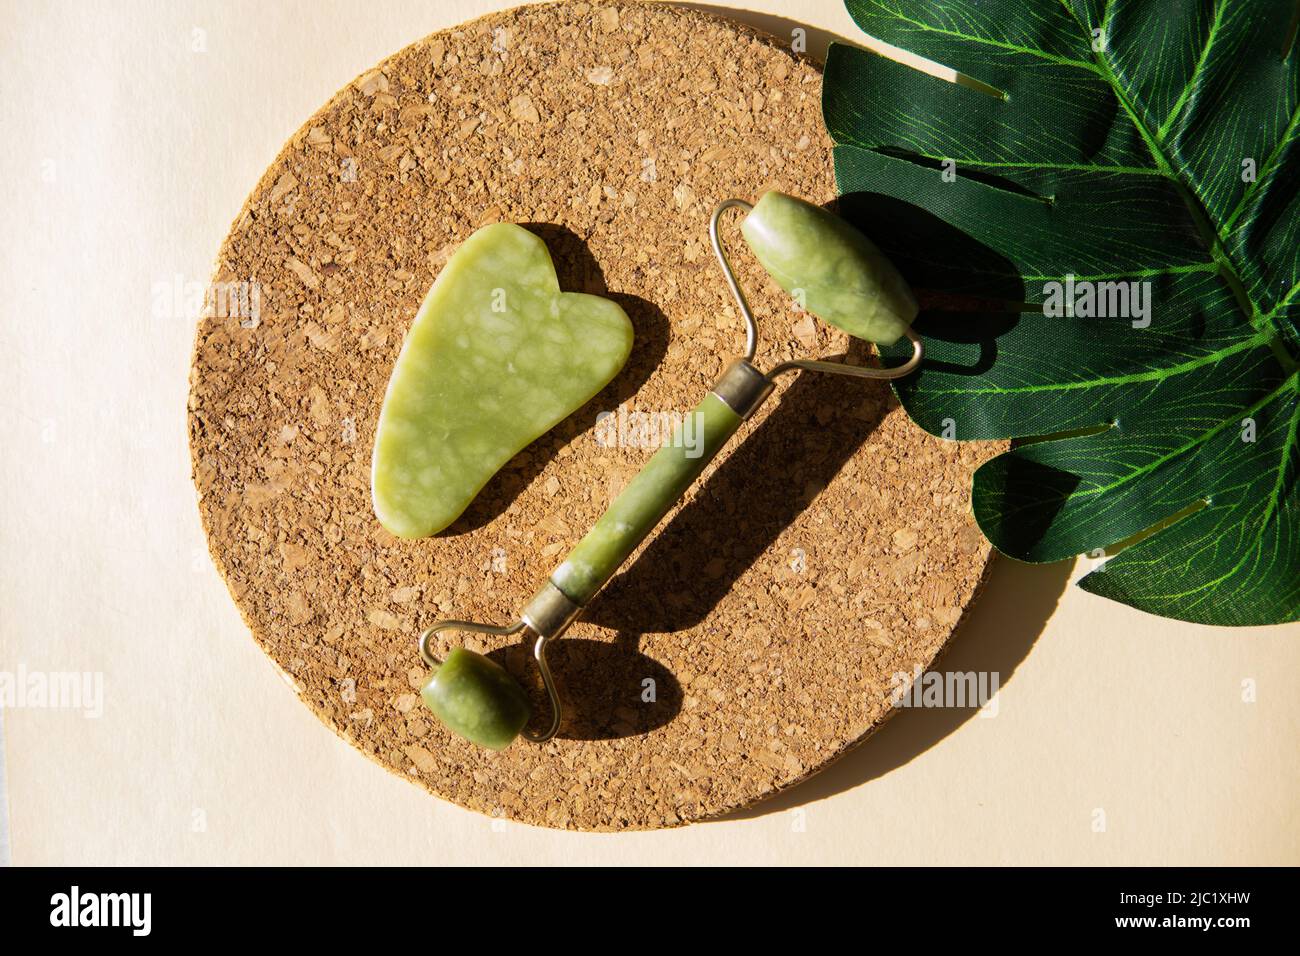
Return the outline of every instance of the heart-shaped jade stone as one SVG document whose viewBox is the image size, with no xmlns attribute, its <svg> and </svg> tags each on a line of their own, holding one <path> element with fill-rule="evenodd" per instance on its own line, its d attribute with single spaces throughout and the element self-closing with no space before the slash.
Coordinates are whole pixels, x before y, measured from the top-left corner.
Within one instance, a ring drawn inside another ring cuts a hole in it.
<svg viewBox="0 0 1300 956">
<path fill-rule="evenodd" d="M 600 296 L 562 292 L 545 242 L 519 225 L 500 223 L 480 228 L 464 242 L 444 267 L 421 305 L 395 365 L 380 414 L 372 464 L 372 495 L 375 514 L 386 529 L 403 538 L 428 537 L 451 524 L 490 478 L 519 451 L 584 404 L 614 377 L 630 353 L 633 333 L 629 318 L 617 304 Z"/>
</svg>

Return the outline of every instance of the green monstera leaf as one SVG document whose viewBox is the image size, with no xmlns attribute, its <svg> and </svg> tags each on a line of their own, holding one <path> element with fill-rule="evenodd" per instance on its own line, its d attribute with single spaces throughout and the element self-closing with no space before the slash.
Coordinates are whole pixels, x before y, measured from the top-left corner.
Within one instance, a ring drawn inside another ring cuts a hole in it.
<svg viewBox="0 0 1300 956">
<path fill-rule="evenodd" d="M 833 140 L 841 209 L 891 255 L 928 305 L 916 325 L 927 341 L 927 362 L 897 390 L 910 415 L 927 431 L 959 439 L 1036 438 L 984 465 L 974 477 L 974 510 L 981 527 L 1000 552 L 1043 563 L 1134 540 L 1080 582 L 1085 589 L 1162 616 L 1215 624 L 1258 624 L 1300 620 L 1300 386 L 1296 358 L 1300 351 L 1300 57 L 1295 50 L 1296 0 L 847 0 L 850 13 L 868 35 L 958 72 L 955 84 L 874 53 L 841 44 L 832 45 L 825 72 L 823 110 Z"/>
</svg>

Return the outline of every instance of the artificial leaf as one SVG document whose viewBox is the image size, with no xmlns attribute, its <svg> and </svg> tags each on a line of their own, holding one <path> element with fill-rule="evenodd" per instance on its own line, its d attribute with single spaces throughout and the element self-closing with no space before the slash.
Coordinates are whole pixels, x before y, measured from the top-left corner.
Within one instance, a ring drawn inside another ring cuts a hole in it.
<svg viewBox="0 0 1300 956">
<path fill-rule="evenodd" d="M 1295 48 L 1298 3 L 1282 0 L 848 0 L 848 11 L 867 34 L 959 72 L 958 84 L 843 43 L 832 45 L 825 73 L 822 111 L 833 139 L 842 210 L 881 246 L 930 305 L 915 325 L 928 344 L 922 370 L 896 387 L 903 405 L 922 428 L 955 439 L 1038 438 L 990 461 L 974 475 L 973 502 L 979 526 L 1000 551 L 1027 561 L 1052 561 L 1136 539 L 1080 582 L 1085 589 L 1163 616 L 1222 625 L 1300 620 L 1300 386 L 1296 357 L 1300 352 L 1300 57 Z"/>
</svg>

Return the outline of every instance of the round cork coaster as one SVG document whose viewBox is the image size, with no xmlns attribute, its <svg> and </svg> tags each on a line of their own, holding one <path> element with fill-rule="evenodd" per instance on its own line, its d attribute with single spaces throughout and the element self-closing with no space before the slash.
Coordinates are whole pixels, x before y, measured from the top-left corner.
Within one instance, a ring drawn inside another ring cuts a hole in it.
<svg viewBox="0 0 1300 956">
<path fill-rule="evenodd" d="M 744 340 L 738 317 L 708 244 L 707 221 L 716 201 L 776 188 L 823 203 L 835 196 L 829 141 L 820 118 L 818 66 L 741 25 L 697 11 L 658 5 L 565 3 L 515 9 L 424 38 L 348 84 L 296 133 L 254 189 L 219 254 L 215 289 L 252 289 L 251 296 L 216 296 L 197 333 L 189 417 L 194 477 L 213 556 L 255 637 L 322 721 L 380 764 L 465 807 L 534 824 L 584 830 L 668 827 L 751 804 L 814 773 L 876 728 L 890 713 L 891 678 L 933 661 L 976 593 L 990 554 L 969 513 L 970 472 L 997 448 L 935 440 L 911 425 L 884 385 L 811 372 L 788 378 L 550 656 L 570 710 L 557 740 L 487 753 L 448 735 L 419 703 L 418 632 L 442 616 L 507 623 L 647 458 L 659 423 L 694 406 Z M 447 257 L 477 227 L 496 220 L 520 222 L 547 240 L 563 289 L 605 294 L 625 307 L 637 337 L 625 370 L 592 402 L 512 460 L 446 533 L 404 542 L 382 531 L 369 505 L 369 464 L 374 430 L 389 373 L 416 307 Z M 747 254 L 732 221 L 727 232 L 761 327 L 760 364 L 813 355 L 868 358 L 861 346 L 796 310 Z M 497 658 L 528 680 L 528 654 L 511 640 L 447 634 Z"/>
</svg>

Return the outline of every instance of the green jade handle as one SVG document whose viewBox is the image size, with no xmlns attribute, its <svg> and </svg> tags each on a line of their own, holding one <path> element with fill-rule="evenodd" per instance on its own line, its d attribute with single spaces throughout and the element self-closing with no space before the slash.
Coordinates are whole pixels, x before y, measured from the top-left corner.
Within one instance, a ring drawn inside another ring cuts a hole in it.
<svg viewBox="0 0 1300 956">
<path fill-rule="evenodd" d="M 658 450 L 551 575 L 550 582 L 578 607 L 589 602 L 680 498 L 737 430 L 745 417 L 712 390 L 674 431 L 671 440 Z M 758 407 L 756 402 L 745 414 Z"/>
</svg>

